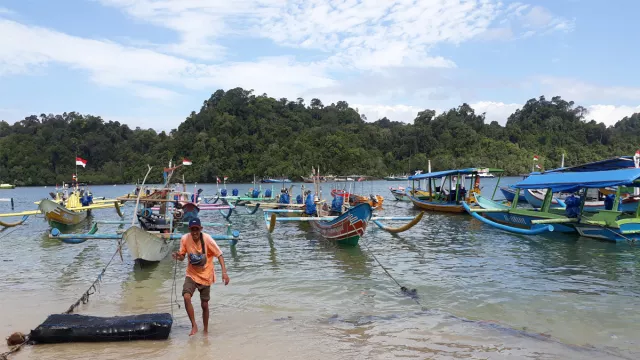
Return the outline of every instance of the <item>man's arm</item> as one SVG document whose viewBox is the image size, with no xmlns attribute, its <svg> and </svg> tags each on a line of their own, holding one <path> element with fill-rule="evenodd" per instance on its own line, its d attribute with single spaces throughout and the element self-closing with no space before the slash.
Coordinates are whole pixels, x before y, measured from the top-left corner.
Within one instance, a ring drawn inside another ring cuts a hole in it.
<svg viewBox="0 0 640 360">
<path fill-rule="evenodd" d="M 226 267 L 223 256 L 221 253 L 217 258 L 222 270 L 222 278 L 225 285 L 227 285 L 229 282 L 230 281 L 228 276 Z"/>
<path fill-rule="evenodd" d="M 183 239 L 181 239 L 179 252 L 176 252 L 172 253 L 172 257 L 177 260 L 182 261 L 184 260 L 186 253 L 186 247 L 185 247 Z"/>
</svg>

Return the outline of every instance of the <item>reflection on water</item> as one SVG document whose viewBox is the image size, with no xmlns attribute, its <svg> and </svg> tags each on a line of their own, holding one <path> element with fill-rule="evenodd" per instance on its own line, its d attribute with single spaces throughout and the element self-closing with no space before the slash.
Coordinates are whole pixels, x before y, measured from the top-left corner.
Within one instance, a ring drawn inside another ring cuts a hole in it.
<svg viewBox="0 0 640 360">
<path fill-rule="evenodd" d="M 387 359 L 399 357 L 422 358 L 502 358 L 577 359 L 640 358 L 640 345 L 636 335 L 640 329 L 640 315 L 635 311 L 640 293 L 638 247 L 602 242 L 565 234 L 525 237 L 494 230 L 465 215 L 426 213 L 421 223 L 407 232 L 393 235 L 377 229 L 372 223 L 358 247 L 348 248 L 326 243 L 304 223 L 281 223 L 271 235 L 267 231 L 261 214 L 231 218 L 234 229 L 240 229 L 242 238 L 235 249 L 220 241 L 232 283 L 212 285 L 211 335 L 188 337 L 189 323 L 182 305 L 181 292 L 186 263 L 166 259 L 154 265 L 141 268 L 130 258 L 125 245 L 122 260 L 117 255 L 105 274 L 98 290 L 77 312 L 97 316 L 158 312 L 174 314 L 174 326 L 169 340 L 162 342 L 45 345 L 28 347 L 16 355 L 15 359 L 71 359 L 90 356 L 97 359 L 135 358 L 188 359 L 210 352 L 223 359 L 345 359 L 358 358 Z M 3 321 L 0 329 L 5 334 L 35 328 L 48 314 L 65 311 L 95 279 L 117 249 L 114 240 L 92 240 L 73 245 L 47 238 L 51 226 L 37 216 L 12 231 L 0 232 L 4 252 L 0 252 L 0 285 Z M 418 212 L 409 204 L 392 201 L 386 181 L 372 183 L 375 191 L 385 196 L 384 210 L 376 212 L 381 216 L 415 216 Z M 16 211 L 30 210 L 47 189 L 17 189 L 5 195 L 16 199 Z M 93 187 L 94 195 L 112 197 L 130 191 L 130 187 L 104 187 Z M 403 286 L 418 290 L 417 302 L 402 292 L 375 259 Z M 112 208 L 93 212 L 93 219 L 118 220 Z M 202 212 L 203 221 L 224 222 L 217 212 Z M 127 227 L 122 225 L 101 225 L 99 232 L 113 232 Z M 88 222 L 66 232 L 86 233 L 92 225 Z M 207 193 L 215 192 L 215 185 L 199 185 Z M 201 320 L 201 308 L 195 305 L 196 317 Z M 490 196 L 492 178 L 484 186 Z M 251 185 L 237 186 L 242 194 Z"/>
</svg>

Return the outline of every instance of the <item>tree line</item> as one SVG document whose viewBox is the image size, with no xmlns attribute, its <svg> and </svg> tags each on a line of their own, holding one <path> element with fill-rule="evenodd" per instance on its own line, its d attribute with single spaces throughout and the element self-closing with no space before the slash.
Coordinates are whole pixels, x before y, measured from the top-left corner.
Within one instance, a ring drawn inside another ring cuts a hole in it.
<svg viewBox="0 0 640 360">
<path fill-rule="evenodd" d="M 509 176 L 531 172 L 533 155 L 541 156 L 539 163 L 544 170 L 559 167 L 563 152 L 567 166 L 619 155 L 633 155 L 640 143 L 640 113 L 625 117 L 610 127 L 589 119 L 587 109 L 556 96 L 549 100 L 542 96 L 530 100 L 508 117 L 506 126 L 485 122 L 485 114 L 479 114 L 466 103 L 438 115 L 434 110 L 427 109 L 418 113 L 412 125 L 384 118 L 371 122 L 345 101 L 324 105 L 320 99 L 313 99 L 306 105 L 304 99 L 277 99 L 240 88 L 225 91 L 218 90 L 205 100 L 198 112 L 193 111 L 175 130 L 159 133 L 152 129 L 131 128 L 125 124 L 74 112 L 57 115 L 32 115 L 11 125 L 0 120 L 0 181 L 20 186 L 61 184 L 70 181 L 75 169 L 75 155 L 88 161 L 86 168 L 79 168 L 79 181 L 91 184 L 134 183 L 144 177 L 148 164 L 154 167 L 148 182 L 162 182 L 161 170 L 171 160 L 179 162 L 184 156 L 194 163 L 181 172 L 187 182 L 211 183 L 226 175 L 231 182 L 244 182 L 265 177 L 287 177 L 294 181 L 310 174 L 311 168 L 319 166 L 323 174 L 346 175 L 356 174 L 377 177 L 426 170 L 430 159 L 433 171 L 467 167 L 492 167 L 504 169 Z"/>
</svg>

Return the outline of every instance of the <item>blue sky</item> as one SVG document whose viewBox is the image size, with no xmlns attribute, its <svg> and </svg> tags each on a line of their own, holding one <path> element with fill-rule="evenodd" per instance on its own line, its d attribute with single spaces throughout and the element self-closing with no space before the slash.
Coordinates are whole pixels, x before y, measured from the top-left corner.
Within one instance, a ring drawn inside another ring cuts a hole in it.
<svg viewBox="0 0 640 360">
<path fill-rule="evenodd" d="M 12 123 L 32 114 L 76 111 L 147 128 L 170 131 L 218 89 L 227 90 L 238 86 L 278 98 L 320 98 L 325 104 L 345 100 L 372 121 L 385 116 L 393 120 L 411 122 L 419 111 L 427 108 L 443 111 L 466 102 L 491 120 L 505 124 L 507 116 L 532 97 L 559 95 L 589 109 L 588 118 L 609 124 L 640 110 L 639 72 L 634 71 L 640 50 L 634 45 L 638 34 L 635 16 L 640 9 L 640 1 L 541 0 L 536 2 L 437 0 L 229 0 L 0 0 L 0 119 Z"/>
</svg>

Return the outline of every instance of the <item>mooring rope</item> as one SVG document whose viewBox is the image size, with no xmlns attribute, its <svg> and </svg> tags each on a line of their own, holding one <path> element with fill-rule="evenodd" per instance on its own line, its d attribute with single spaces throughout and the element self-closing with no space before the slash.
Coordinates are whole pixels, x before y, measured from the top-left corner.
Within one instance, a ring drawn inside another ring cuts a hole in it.
<svg viewBox="0 0 640 360">
<path fill-rule="evenodd" d="M 388 277 L 390 278 L 399 286 L 402 293 L 412 298 L 418 305 L 422 306 L 418 299 L 417 289 L 409 289 L 406 287 L 401 285 L 387 270 L 381 263 L 377 258 L 366 242 L 361 242 L 365 247 L 373 258 L 383 270 Z"/>
<path fill-rule="evenodd" d="M 94 294 L 97 290 L 96 286 L 102 281 L 102 277 L 113 260 L 120 252 L 123 244 L 123 242 L 119 242 L 116 250 L 109 261 L 102 270 L 96 279 L 74 304 L 72 304 L 69 308 L 64 314 L 69 314 L 73 312 L 81 303 L 85 304 L 89 301 L 89 296 Z"/>
<path fill-rule="evenodd" d="M 178 261 L 179 260 L 175 259 L 174 266 L 174 273 L 172 289 L 170 303 L 171 301 L 171 310 L 172 318 L 174 318 L 173 308 L 174 302 L 178 307 L 180 310 L 180 305 L 178 302 L 178 297 L 176 287 L 177 269 L 178 265 Z M 174 295 L 175 293 L 175 297 L 174 299 Z"/>
</svg>

